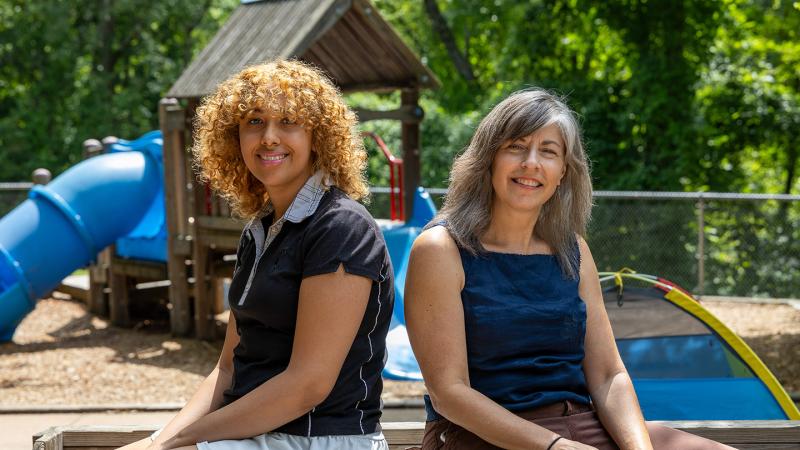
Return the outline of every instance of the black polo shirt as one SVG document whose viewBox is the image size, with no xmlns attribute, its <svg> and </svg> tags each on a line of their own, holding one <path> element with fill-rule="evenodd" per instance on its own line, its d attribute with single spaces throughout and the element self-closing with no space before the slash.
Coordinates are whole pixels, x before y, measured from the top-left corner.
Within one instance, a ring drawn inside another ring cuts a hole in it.
<svg viewBox="0 0 800 450">
<path fill-rule="evenodd" d="M 290 359 L 295 329 L 300 284 L 303 278 L 336 271 L 341 264 L 348 273 L 367 277 L 373 281 L 367 308 L 354 341 L 331 393 L 323 402 L 304 415 L 273 431 L 305 436 L 370 434 L 378 431 L 381 411 L 382 372 L 386 355 L 385 341 L 392 314 L 394 297 L 393 274 L 388 252 L 380 229 L 365 208 L 333 185 L 327 191 L 319 190 L 319 202 L 315 209 L 306 201 L 303 206 L 305 213 L 298 217 L 292 206 L 284 217 L 294 214 L 297 219 L 284 221 L 277 232 L 269 234 L 268 227 L 272 220 L 271 214 L 263 218 L 260 223 L 253 222 L 244 230 L 237 254 L 237 265 L 229 292 L 231 308 L 236 320 L 240 342 L 234 350 L 234 373 L 232 385 L 224 394 L 224 404 L 229 404 L 286 369 Z M 256 255 L 265 242 L 269 243 L 260 255 Z M 310 179 L 301 193 L 309 190 Z"/>
</svg>

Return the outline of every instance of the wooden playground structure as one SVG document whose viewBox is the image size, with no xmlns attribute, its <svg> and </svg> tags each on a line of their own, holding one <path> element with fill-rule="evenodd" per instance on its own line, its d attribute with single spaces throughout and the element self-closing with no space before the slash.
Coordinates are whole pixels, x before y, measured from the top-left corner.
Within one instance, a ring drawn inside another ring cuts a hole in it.
<svg viewBox="0 0 800 450">
<path fill-rule="evenodd" d="M 221 312 L 224 279 L 232 274 L 234 260 L 228 255 L 235 254 L 243 223 L 233 219 L 225 201 L 216 196 L 194 176 L 189 150 L 192 145 L 192 123 L 201 98 L 212 92 L 216 85 L 245 66 L 276 58 L 296 58 L 311 63 L 324 70 L 344 93 L 363 91 L 382 92 L 400 91 L 401 106 L 388 112 L 355 108 L 360 121 L 384 119 L 401 121 L 402 167 L 395 176 L 403 194 L 391 204 L 395 217 L 402 219 L 402 211 L 412 211 L 413 193 L 420 180 L 420 123 L 424 114 L 418 103 L 421 89 L 438 87 L 438 81 L 403 42 L 367 0 L 298 0 L 291 2 L 261 2 L 239 5 L 224 26 L 182 74 L 159 104 L 160 127 L 163 135 L 163 148 L 168 246 L 166 264 L 116 257 L 112 250 L 104 250 L 90 268 L 89 306 L 93 312 L 110 315 L 113 324 L 130 325 L 129 306 L 136 285 L 147 283 L 168 289 L 171 332 L 176 335 L 191 335 L 204 339 L 216 338 L 214 315 Z M 369 135 L 378 145 L 383 144 L 378 136 Z M 393 156 L 382 146 L 382 150 L 392 162 Z"/>
</svg>

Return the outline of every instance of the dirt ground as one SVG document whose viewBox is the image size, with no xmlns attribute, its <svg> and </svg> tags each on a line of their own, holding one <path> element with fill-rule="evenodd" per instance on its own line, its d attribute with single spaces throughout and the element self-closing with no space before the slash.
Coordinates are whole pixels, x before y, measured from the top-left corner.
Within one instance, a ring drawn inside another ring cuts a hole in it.
<svg viewBox="0 0 800 450">
<path fill-rule="evenodd" d="M 11 343 L 0 344 L 0 407 L 24 407 L 182 403 L 187 401 L 200 381 L 210 372 L 219 354 L 221 343 L 171 337 L 162 327 L 144 322 L 129 330 L 110 326 L 107 320 L 90 315 L 81 303 L 69 300 L 46 299 L 22 322 Z M 743 338 L 765 362 L 789 392 L 800 392 L 800 311 L 787 305 L 716 302 L 704 302 L 705 306 Z M 416 399 L 425 391 L 422 383 L 386 381 L 383 400 Z"/>
</svg>

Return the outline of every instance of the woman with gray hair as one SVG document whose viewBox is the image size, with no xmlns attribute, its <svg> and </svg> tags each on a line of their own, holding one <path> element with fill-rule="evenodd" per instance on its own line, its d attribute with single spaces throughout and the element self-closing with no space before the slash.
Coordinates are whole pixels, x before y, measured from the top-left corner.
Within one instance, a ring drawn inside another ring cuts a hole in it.
<svg viewBox="0 0 800 450">
<path fill-rule="evenodd" d="M 592 191 L 588 164 L 575 115 L 561 99 L 541 89 L 532 89 L 514 93 L 495 107 L 481 122 L 465 152 L 457 158 L 451 170 L 449 191 L 441 212 L 413 244 L 405 289 L 405 315 L 410 339 L 430 395 L 425 397 L 428 417 L 422 449 L 721 449 L 730 447 L 669 428 L 644 422 L 630 378 L 619 356 L 603 302 L 596 267 L 583 236 L 590 215 Z"/>
</svg>

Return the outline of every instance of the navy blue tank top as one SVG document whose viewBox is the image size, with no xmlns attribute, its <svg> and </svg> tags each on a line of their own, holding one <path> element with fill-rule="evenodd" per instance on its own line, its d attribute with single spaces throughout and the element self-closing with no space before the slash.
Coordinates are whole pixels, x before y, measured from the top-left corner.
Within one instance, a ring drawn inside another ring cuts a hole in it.
<svg viewBox="0 0 800 450">
<path fill-rule="evenodd" d="M 582 367 L 584 356 L 584 339 L 586 328 L 586 306 L 578 294 L 578 279 L 565 279 L 556 256 L 543 254 L 525 255 L 489 252 L 474 256 L 465 250 L 459 249 L 466 281 L 461 294 L 464 314 L 470 386 L 510 411 L 523 411 L 566 400 L 589 405 L 590 400 Z M 426 395 L 425 398 L 429 421 L 439 418 Z"/>
</svg>

